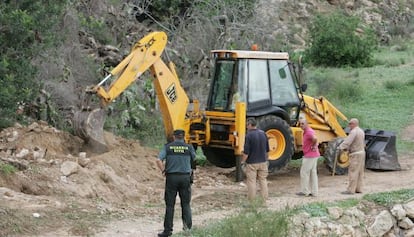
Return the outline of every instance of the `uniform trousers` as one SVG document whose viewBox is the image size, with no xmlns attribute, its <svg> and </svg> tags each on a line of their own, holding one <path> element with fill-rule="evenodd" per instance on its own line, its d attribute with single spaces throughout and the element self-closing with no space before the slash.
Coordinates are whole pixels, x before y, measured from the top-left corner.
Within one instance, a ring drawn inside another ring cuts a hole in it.
<svg viewBox="0 0 414 237">
<path fill-rule="evenodd" d="M 183 229 L 191 229 L 192 225 L 192 216 L 190 204 L 191 198 L 191 191 L 190 174 L 167 174 L 166 181 L 165 189 L 165 193 L 164 197 L 166 206 L 164 221 L 164 232 L 173 232 L 173 222 L 175 205 L 177 193 L 179 194 L 182 212 Z"/>
</svg>

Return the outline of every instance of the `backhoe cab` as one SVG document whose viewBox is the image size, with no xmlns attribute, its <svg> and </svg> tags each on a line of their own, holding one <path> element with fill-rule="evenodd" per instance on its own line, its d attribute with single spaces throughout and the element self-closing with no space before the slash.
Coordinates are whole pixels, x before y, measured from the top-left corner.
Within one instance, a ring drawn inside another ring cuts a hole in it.
<svg viewBox="0 0 414 237">
<path fill-rule="evenodd" d="M 294 153 L 294 144 L 293 131 L 290 127 L 295 125 L 298 120 L 302 103 L 300 96 L 302 92 L 294 73 L 293 65 L 288 62 L 288 53 L 261 52 L 257 51 L 215 50 L 211 53 L 215 61 L 215 70 L 206 108 L 206 114 L 210 121 L 210 142 L 202 148 L 209 162 L 221 167 L 232 167 L 236 165 L 237 152 L 233 152 L 233 148 L 231 142 L 227 148 L 223 145 L 231 141 L 231 137 L 234 132 L 232 128 L 234 123 L 243 120 L 247 117 L 255 117 L 258 122 L 258 127 L 265 131 L 269 139 L 270 150 L 269 159 L 269 169 L 274 170 L 285 166 L 289 161 Z M 245 114 L 239 115 L 235 110 L 237 103 L 245 103 Z M 227 121 L 219 115 L 227 112 L 235 115 L 235 121 Z"/>
</svg>

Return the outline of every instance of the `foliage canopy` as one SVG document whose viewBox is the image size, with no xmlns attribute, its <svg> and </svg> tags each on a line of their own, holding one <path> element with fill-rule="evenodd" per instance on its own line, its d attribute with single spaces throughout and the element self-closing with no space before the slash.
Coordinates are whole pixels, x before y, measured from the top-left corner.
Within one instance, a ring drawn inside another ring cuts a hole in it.
<svg viewBox="0 0 414 237">
<path fill-rule="evenodd" d="M 350 66 L 356 67 L 363 66 L 370 66 L 372 63 L 372 53 L 377 44 L 376 38 L 373 30 L 368 27 L 362 27 L 358 18 L 352 16 L 348 16 L 341 12 L 337 11 L 329 15 L 324 15 L 320 14 L 315 17 L 311 24 L 310 31 L 310 37 L 309 46 L 306 51 L 307 59 L 316 65 L 337 67 Z"/>
<path fill-rule="evenodd" d="M 17 115 L 15 113 L 20 103 L 27 103 L 33 101 L 41 87 L 41 82 L 35 80 L 37 71 L 36 67 L 30 62 L 33 58 L 39 56 L 44 48 L 51 45 L 56 37 L 50 29 L 58 22 L 59 16 L 65 5 L 64 1 L 53 2 L 45 0 L 37 1 L 23 0 L 17 1 L 4 1 L 0 3 L 0 22 L 2 23 L 0 27 L 0 81 L 2 86 L 0 88 L 0 112 L 3 116 L 0 119 L 0 127 L 7 126 L 6 118 L 15 119 Z"/>
</svg>

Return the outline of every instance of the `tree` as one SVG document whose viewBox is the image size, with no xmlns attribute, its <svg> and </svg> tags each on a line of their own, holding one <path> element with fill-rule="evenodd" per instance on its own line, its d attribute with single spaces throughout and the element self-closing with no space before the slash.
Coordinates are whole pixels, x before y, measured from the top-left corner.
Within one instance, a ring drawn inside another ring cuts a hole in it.
<svg viewBox="0 0 414 237">
<path fill-rule="evenodd" d="M 358 18 L 350 16 L 348 16 L 341 12 L 336 12 L 329 15 L 324 15 L 320 14 L 315 17 L 311 24 L 310 31 L 310 44 L 306 51 L 306 55 L 310 61 L 316 65 L 325 66 L 341 67 L 344 66 L 369 66 L 372 62 L 372 53 L 376 46 L 377 42 L 373 30 L 367 27 L 362 27 Z"/>
<path fill-rule="evenodd" d="M 41 82 L 37 80 L 35 76 L 37 71 L 31 60 L 39 54 L 43 48 L 48 46 L 53 40 L 55 36 L 52 27 L 57 22 L 56 20 L 65 5 L 64 1 L 52 2 L 45 0 L 40 1 L 22 0 L 20 1 L 6 1 L 0 3 L 0 80 L 1 84 L 0 91 L 0 112 L 1 116 L 0 127 L 9 125 L 5 121 L 9 120 L 11 121 L 16 118 L 16 111 L 21 104 L 28 103 L 34 100 L 41 88 Z"/>
</svg>

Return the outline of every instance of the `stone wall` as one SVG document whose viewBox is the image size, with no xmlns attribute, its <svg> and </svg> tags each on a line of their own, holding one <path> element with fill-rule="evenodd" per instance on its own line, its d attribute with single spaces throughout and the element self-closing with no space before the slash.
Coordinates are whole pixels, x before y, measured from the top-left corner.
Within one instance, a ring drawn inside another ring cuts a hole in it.
<svg viewBox="0 0 414 237">
<path fill-rule="evenodd" d="M 290 229 L 288 236 L 295 237 L 319 237 L 323 236 L 360 237 L 410 237 L 414 236 L 414 198 L 404 203 L 395 205 L 390 208 L 373 207 L 374 204 L 364 201 L 358 206 L 347 209 L 335 206 L 327 207 L 328 216 L 312 217 L 308 212 L 302 212 L 296 215 L 292 219 Z"/>
</svg>

